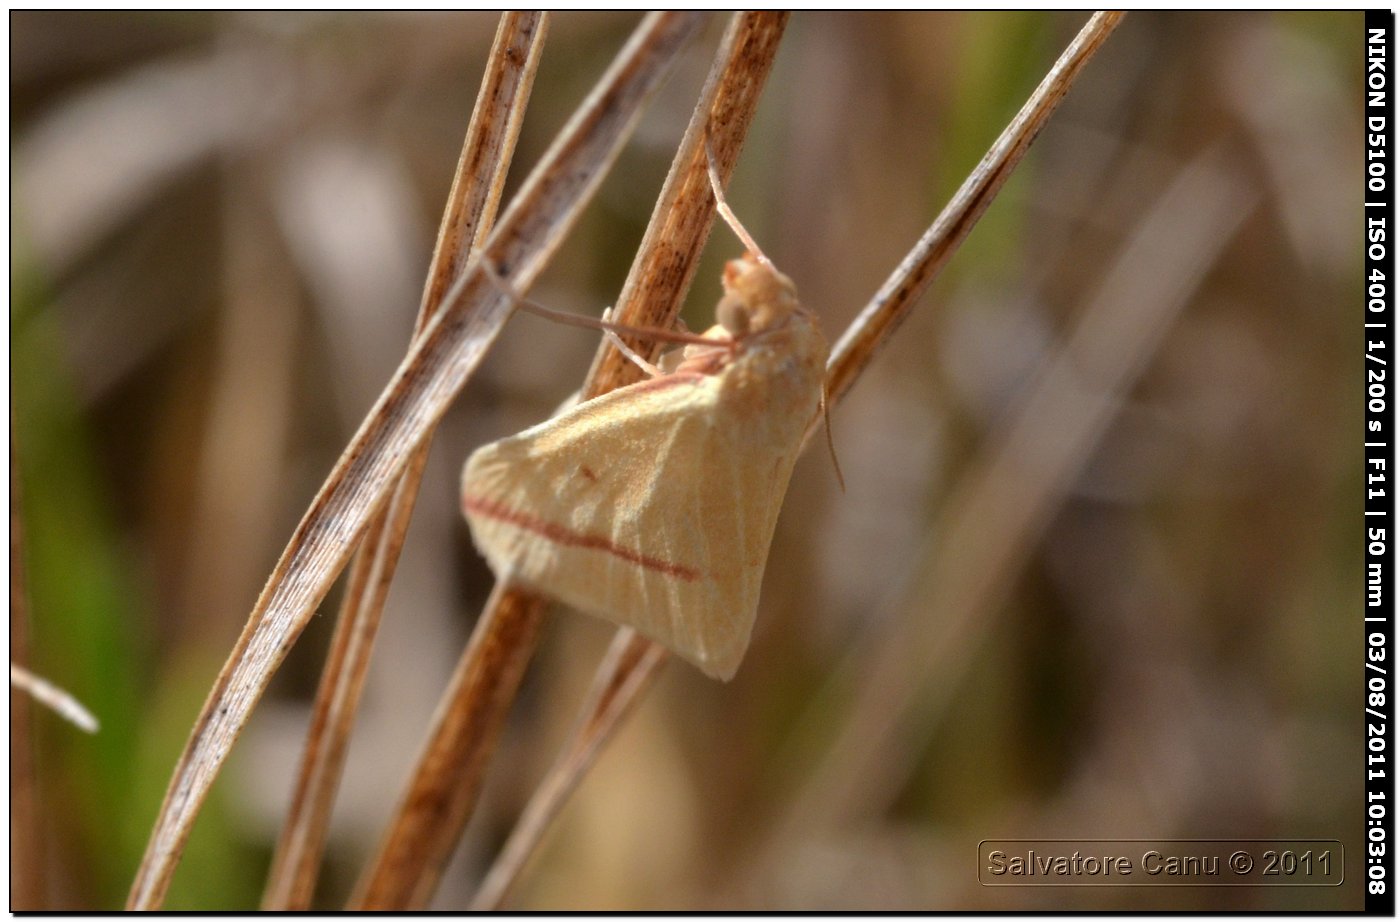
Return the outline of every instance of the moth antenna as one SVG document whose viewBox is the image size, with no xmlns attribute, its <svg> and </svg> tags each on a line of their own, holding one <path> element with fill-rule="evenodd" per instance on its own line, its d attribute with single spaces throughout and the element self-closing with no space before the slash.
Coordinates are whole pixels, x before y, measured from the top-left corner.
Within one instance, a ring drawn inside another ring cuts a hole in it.
<svg viewBox="0 0 1400 922">
<path fill-rule="evenodd" d="M 846 492 L 846 486 L 834 445 L 825 383 L 822 384 L 820 400 L 820 406 L 823 417 L 824 427 L 829 454 L 831 458 L 838 483 L 843 494 Z"/>
<path fill-rule="evenodd" d="M 772 266 L 772 262 L 761 249 L 728 204 L 722 187 L 709 133 L 706 132 L 704 143 L 708 175 L 716 203 L 717 210 L 720 215 L 752 255 L 765 265 Z"/>
<path fill-rule="evenodd" d="M 629 346 L 613 330 L 605 329 L 604 334 L 612 345 L 626 358 L 632 362 L 651 378 L 659 377 L 665 375 L 664 371 L 644 358 Z M 605 309 L 602 320 L 606 323 L 611 323 L 612 307 Z"/>
</svg>

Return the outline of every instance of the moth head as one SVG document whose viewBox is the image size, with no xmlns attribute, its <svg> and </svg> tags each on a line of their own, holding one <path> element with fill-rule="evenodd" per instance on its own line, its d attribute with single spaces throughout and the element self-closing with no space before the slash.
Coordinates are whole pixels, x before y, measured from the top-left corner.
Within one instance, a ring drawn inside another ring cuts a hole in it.
<svg viewBox="0 0 1400 922">
<path fill-rule="evenodd" d="M 800 309 L 792 281 L 766 261 L 761 261 L 749 253 L 742 258 L 728 261 L 722 279 L 724 294 L 716 309 L 716 320 L 735 338 L 778 327 Z"/>
</svg>

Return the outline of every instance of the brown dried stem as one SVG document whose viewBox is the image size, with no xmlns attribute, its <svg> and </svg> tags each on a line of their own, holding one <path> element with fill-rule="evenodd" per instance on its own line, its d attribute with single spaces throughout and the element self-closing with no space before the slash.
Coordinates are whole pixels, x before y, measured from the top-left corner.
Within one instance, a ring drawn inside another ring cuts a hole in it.
<svg viewBox="0 0 1400 922">
<path fill-rule="evenodd" d="M 532 594 L 507 586 L 498 588 L 487 605 L 439 707 L 430 736 L 397 813 L 374 861 L 363 879 L 352 906 L 363 910 L 424 906 L 470 815 L 516 686 L 532 653 L 545 602 Z M 720 174 L 727 178 L 732 171 L 787 19 L 782 13 L 737 14 L 729 27 L 618 302 L 617 321 L 631 326 L 668 328 L 677 316 L 714 218 L 704 147 L 707 132 Z M 582 391 L 588 398 L 634 381 L 639 371 L 607 344 L 601 348 Z M 637 343 L 633 346 L 643 352 L 655 343 Z M 504 643 L 503 635 L 529 642 Z"/>
<path fill-rule="evenodd" d="M 1123 12 L 1102 12 L 1095 13 L 1065 50 L 1025 104 L 948 203 L 931 226 L 835 344 L 828 365 L 827 391 L 830 402 L 838 403 L 956 251 L 989 206 L 1081 72 L 1122 20 Z"/>
<path fill-rule="evenodd" d="M 351 567 L 349 580 L 315 703 L 293 797 L 273 859 L 263 900 L 264 910 L 302 910 L 310 906 L 350 736 L 388 592 L 402 548 L 430 446 L 431 433 L 408 462 L 389 503 L 375 515 Z M 451 283 L 464 271 L 473 248 L 481 247 L 494 220 L 547 30 L 545 13 L 504 13 L 498 27 L 442 221 L 415 328 L 418 336 L 437 313 Z"/>
<path fill-rule="evenodd" d="M 1090 19 L 930 227 L 837 342 L 828 363 L 827 392 L 829 404 L 840 400 L 955 252 L 1012 173 L 1075 79 L 1122 19 L 1122 12 L 1099 12 Z M 625 629 L 620 631 L 595 677 L 589 700 L 548 776 L 535 793 L 493 868 L 475 902 L 480 909 L 500 906 L 516 876 L 571 793 L 578 786 L 606 740 L 650 684 L 650 679 L 666 657 L 637 655 L 636 645 L 649 643 Z"/>
<path fill-rule="evenodd" d="M 669 329 L 679 314 L 716 216 L 705 148 L 707 136 L 721 180 L 727 182 L 735 166 L 789 16 L 773 12 L 736 14 L 730 23 L 673 163 L 618 301 L 613 320 L 623 325 Z M 641 371 L 606 342 L 600 348 L 588 375 L 582 395 L 584 400 L 640 379 Z M 654 355 L 660 344 L 623 336 L 630 346 L 643 355 Z"/>
<path fill-rule="evenodd" d="M 408 460 L 470 376 L 509 315 L 512 304 L 481 268 L 484 259 L 518 292 L 529 289 L 610 165 L 646 100 L 701 20 L 698 14 L 649 15 L 600 84 L 546 154 L 465 274 L 451 287 L 441 312 L 424 330 L 331 473 L 284 552 L 206 702 L 177 766 L 127 903 L 130 909 L 155 909 L 161 904 L 197 813 L 236 738 L 275 671 L 356 546 L 377 509 L 386 501 Z"/>
<path fill-rule="evenodd" d="M 461 693 L 441 701 L 434 715 L 430 737 L 377 852 L 362 877 L 348 907 L 356 911 L 423 908 L 431 898 L 474 805 L 486 767 L 537 640 L 547 601 L 500 583 L 495 588 L 449 683 L 448 690 Z"/>
</svg>

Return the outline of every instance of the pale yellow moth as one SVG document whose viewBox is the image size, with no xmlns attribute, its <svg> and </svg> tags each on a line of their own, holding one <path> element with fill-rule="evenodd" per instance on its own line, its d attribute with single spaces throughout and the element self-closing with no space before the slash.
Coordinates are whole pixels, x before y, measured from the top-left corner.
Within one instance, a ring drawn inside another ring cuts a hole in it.
<svg viewBox="0 0 1400 922">
<path fill-rule="evenodd" d="M 548 421 L 474 451 L 464 467 L 462 502 L 474 541 L 498 579 L 512 581 L 615 624 L 629 626 L 719 679 L 731 679 L 746 652 L 756 617 L 760 586 L 779 512 L 802 440 L 821 405 L 828 346 L 813 316 L 798 303 L 793 284 L 751 245 L 751 254 L 727 263 L 715 326 L 703 334 L 704 343 L 686 346 L 675 370 L 589 400 Z"/>
<path fill-rule="evenodd" d="M 732 678 L 747 648 L 756 615 L 760 586 L 776 522 L 801 442 L 820 405 L 827 344 L 811 314 L 799 305 L 792 282 L 768 263 L 750 255 L 727 264 L 716 325 L 704 334 L 715 346 L 688 346 L 674 372 L 612 391 L 519 434 L 479 448 L 464 465 L 462 502 L 475 543 L 499 579 L 515 581 L 585 612 L 637 630 L 719 679 Z"/>
</svg>

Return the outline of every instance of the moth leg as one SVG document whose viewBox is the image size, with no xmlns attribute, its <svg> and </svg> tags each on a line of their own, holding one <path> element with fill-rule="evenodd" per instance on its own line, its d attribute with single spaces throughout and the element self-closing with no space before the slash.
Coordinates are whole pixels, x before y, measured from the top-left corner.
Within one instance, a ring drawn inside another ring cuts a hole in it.
<svg viewBox="0 0 1400 922">
<path fill-rule="evenodd" d="M 519 309 L 560 322 L 578 324 L 580 319 L 533 302 L 527 299 L 515 289 L 508 279 L 501 275 L 492 261 L 483 254 L 479 256 L 481 267 L 489 283 L 500 293 L 504 295 Z"/>
<path fill-rule="evenodd" d="M 606 329 L 604 333 L 609 342 L 625 357 L 632 362 L 650 377 L 659 377 L 665 375 L 665 371 L 648 361 L 637 353 L 629 346 L 612 330 Z M 604 310 L 602 318 L 605 323 L 612 323 L 613 308 L 609 307 Z"/>
<path fill-rule="evenodd" d="M 488 281 L 513 302 L 516 308 L 559 323 L 595 330 L 601 329 L 610 342 L 626 357 L 652 378 L 669 373 L 640 356 L 620 339 L 617 331 L 673 342 L 709 346 L 713 345 L 713 340 L 690 333 L 624 326 L 612 323 L 613 308 L 606 309 L 601 320 L 552 309 L 524 298 L 500 274 L 490 262 L 482 256 L 481 266 Z"/>
<path fill-rule="evenodd" d="M 487 258 L 482 255 L 480 264 L 488 281 L 501 293 L 513 302 L 516 308 L 550 320 L 568 325 L 578 326 L 593 330 L 599 329 L 598 321 L 589 318 L 550 308 L 530 300 L 521 295 Z"/>
</svg>

